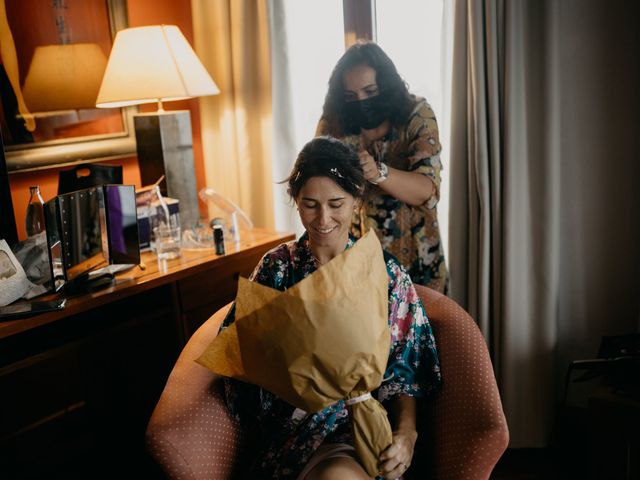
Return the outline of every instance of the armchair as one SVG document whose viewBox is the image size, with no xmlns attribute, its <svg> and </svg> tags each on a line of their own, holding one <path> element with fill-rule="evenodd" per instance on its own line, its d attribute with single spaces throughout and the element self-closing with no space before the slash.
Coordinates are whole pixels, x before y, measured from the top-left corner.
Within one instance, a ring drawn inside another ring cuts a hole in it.
<svg viewBox="0 0 640 480">
<path fill-rule="evenodd" d="M 431 398 L 419 401 L 418 420 L 419 437 L 413 464 L 405 478 L 426 478 L 442 480 L 486 480 L 507 446 L 509 435 L 491 363 L 484 339 L 472 318 L 454 301 L 428 288 L 416 286 L 432 325 L 438 346 L 443 376 L 443 388 Z M 227 411 L 222 395 L 220 378 L 194 361 L 216 335 L 230 305 L 227 305 L 214 314 L 188 341 L 171 373 L 147 427 L 146 438 L 147 450 L 164 471 L 168 478 L 197 480 L 241 478 L 242 455 L 248 455 L 249 432 L 242 432 Z"/>
</svg>

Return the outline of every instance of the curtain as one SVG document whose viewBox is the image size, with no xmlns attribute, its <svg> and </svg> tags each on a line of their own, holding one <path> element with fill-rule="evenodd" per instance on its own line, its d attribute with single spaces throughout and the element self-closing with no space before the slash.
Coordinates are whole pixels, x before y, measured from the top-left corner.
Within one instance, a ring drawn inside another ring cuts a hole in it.
<svg viewBox="0 0 640 480">
<path fill-rule="evenodd" d="M 269 26 L 266 0 L 192 0 L 192 12 L 196 52 L 221 90 L 220 95 L 200 98 L 200 112 L 206 184 L 236 203 L 247 213 L 256 226 L 272 228 L 274 223 L 271 163 L 272 128 L 271 73 L 269 43 Z"/>
<path fill-rule="evenodd" d="M 301 148 L 315 136 L 316 127 L 321 115 L 329 77 L 337 61 L 344 52 L 343 6 L 341 0 L 324 0 L 320 2 L 292 0 L 270 0 L 268 5 L 271 36 L 272 87 L 274 132 L 273 153 L 273 174 L 276 229 L 294 231 L 299 235 L 305 231 L 287 193 L 287 186 L 281 183 L 289 174 Z"/>
<path fill-rule="evenodd" d="M 511 434 L 511 447 L 538 447 L 548 445 L 552 433 L 561 381 L 570 360 L 594 357 L 601 335 L 634 331 L 638 328 L 639 308 L 640 235 L 638 225 L 638 140 L 629 133 L 637 130 L 637 66 L 636 7 L 626 7 L 622 1 L 608 2 L 569 0 L 456 0 L 454 18 L 451 148 L 451 184 L 449 250 L 452 296 L 475 317 L 489 345 Z"/>
<path fill-rule="evenodd" d="M 295 108 L 292 96 L 293 86 L 291 74 L 288 33 L 284 0 L 272 0 L 269 4 L 269 17 L 271 33 L 273 96 L 273 117 L 278 127 L 274 131 L 273 156 L 273 175 L 276 182 L 285 179 L 289 174 L 299 150 L 296 137 L 294 112 Z M 296 232 L 298 237 L 302 232 L 297 213 L 290 205 L 286 184 L 276 184 L 274 189 L 275 209 L 275 221 L 277 228 Z"/>
</svg>

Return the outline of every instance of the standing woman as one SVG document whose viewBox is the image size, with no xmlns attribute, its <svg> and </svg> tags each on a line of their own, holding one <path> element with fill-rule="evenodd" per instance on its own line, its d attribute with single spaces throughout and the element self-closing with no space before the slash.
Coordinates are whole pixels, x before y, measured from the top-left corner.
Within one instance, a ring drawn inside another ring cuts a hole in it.
<svg viewBox="0 0 640 480">
<path fill-rule="evenodd" d="M 316 134 L 335 136 L 358 151 L 363 172 L 371 188 L 360 210 L 354 217 L 352 233 L 359 237 L 371 228 L 375 230 L 384 249 L 396 256 L 409 273 L 414 283 L 424 285 L 443 293 L 448 291 L 448 277 L 440 235 L 436 208 L 440 191 L 441 151 L 435 114 L 425 99 L 411 94 L 392 61 L 376 43 L 368 42 L 353 44 L 343 55 L 332 72 L 320 122 Z"/>
</svg>

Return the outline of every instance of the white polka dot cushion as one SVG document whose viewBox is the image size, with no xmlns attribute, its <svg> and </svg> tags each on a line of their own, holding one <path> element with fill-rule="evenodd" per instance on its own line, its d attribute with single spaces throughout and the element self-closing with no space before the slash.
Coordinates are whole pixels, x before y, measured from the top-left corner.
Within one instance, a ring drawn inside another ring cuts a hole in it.
<svg viewBox="0 0 640 480">
<path fill-rule="evenodd" d="M 427 478 L 443 480 L 473 480 L 488 479 L 493 468 L 507 447 L 509 434 L 492 366 L 484 338 L 476 324 L 466 311 L 451 299 L 427 287 L 415 286 L 423 302 L 436 339 L 441 365 L 443 380 L 442 388 L 433 398 L 422 400 L 419 406 L 419 443 L 417 447 L 426 455 L 415 455 L 417 466 Z"/>
<path fill-rule="evenodd" d="M 225 306 L 203 324 L 187 343 L 171 373 L 164 390 L 149 422 L 146 434 L 147 449 L 170 479 L 231 479 L 244 441 L 243 434 L 228 413 L 222 394 L 222 380 L 194 361 L 216 335 L 229 306 Z"/>
</svg>

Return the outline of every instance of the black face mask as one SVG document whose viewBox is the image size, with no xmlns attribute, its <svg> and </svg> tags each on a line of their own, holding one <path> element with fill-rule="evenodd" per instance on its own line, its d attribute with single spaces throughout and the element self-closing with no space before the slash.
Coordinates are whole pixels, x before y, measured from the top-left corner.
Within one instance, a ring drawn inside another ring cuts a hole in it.
<svg viewBox="0 0 640 480">
<path fill-rule="evenodd" d="M 380 126 L 388 117 L 388 107 L 382 94 L 362 100 L 346 102 L 344 112 L 348 123 L 359 128 L 370 130 Z"/>
</svg>

